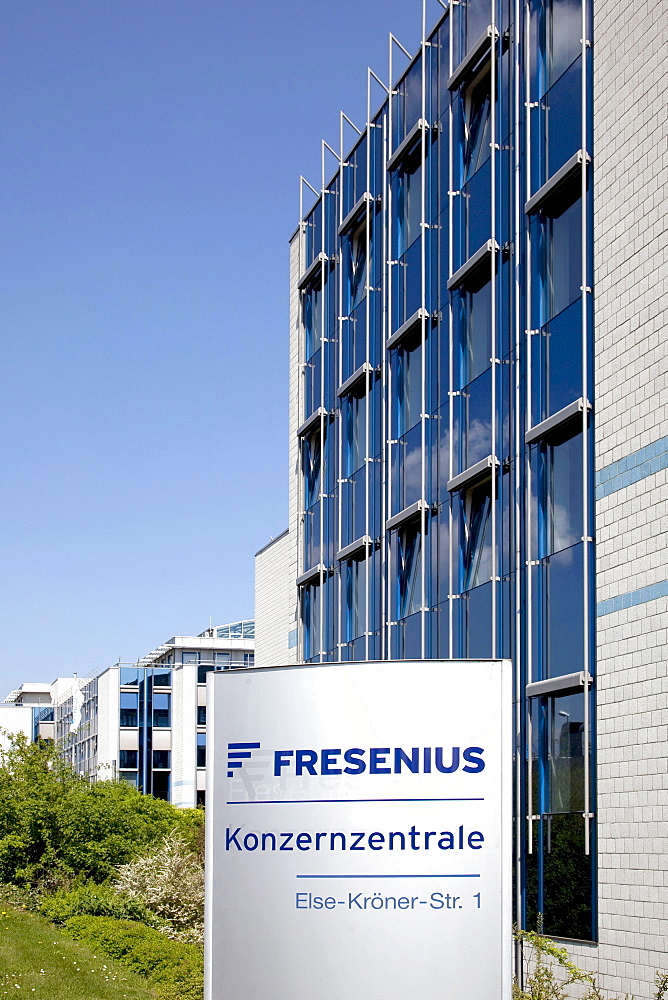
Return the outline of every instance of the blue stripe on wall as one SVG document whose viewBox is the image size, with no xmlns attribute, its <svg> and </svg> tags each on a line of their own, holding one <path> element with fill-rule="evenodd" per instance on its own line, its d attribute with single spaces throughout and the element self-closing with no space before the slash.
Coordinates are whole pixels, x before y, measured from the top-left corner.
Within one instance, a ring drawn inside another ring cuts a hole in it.
<svg viewBox="0 0 668 1000">
<path fill-rule="evenodd" d="M 608 599 L 597 604 L 597 616 L 599 617 L 663 597 L 668 597 L 668 581 L 662 581 L 640 589 Z"/>
<path fill-rule="evenodd" d="M 668 437 L 665 437 L 610 465 L 596 473 L 596 500 L 601 499 L 668 467 Z"/>
</svg>

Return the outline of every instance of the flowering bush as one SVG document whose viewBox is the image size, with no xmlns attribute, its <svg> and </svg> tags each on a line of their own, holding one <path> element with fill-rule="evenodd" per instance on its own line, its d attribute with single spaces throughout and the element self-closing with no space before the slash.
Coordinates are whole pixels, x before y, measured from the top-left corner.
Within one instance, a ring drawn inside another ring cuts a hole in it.
<svg viewBox="0 0 668 1000">
<path fill-rule="evenodd" d="M 199 945 L 203 945 L 204 905 L 204 868 L 201 860 L 178 833 L 174 831 L 164 837 L 159 847 L 134 861 L 120 866 L 115 887 L 116 891 L 145 905 L 167 925 L 164 929 L 169 937 Z"/>
</svg>

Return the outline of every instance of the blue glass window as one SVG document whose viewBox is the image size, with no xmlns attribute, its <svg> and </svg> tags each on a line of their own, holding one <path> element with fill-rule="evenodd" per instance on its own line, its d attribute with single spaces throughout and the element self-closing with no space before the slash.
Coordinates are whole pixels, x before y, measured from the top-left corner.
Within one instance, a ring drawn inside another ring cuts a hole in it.
<svg viewBox="0 0 668 1000">
<path fill-rule="evenodd" d="M 153 760 L 153 769 L 169 769 L 171 766 L 171 751 L 167 750 L 152 750 Z"/>
<path fill-rule="evenodd" d="M 322 330 L 322 311 L 323 299 L 321 287 L 310 287 L 303 294 L 303 318 L 305 338 L 305 360 L 309 361 L 321 346 Z"/>
<path fill-rule="evenodd" d="M 579 299 L 557 315 L 536 334 L 531 337 L 532 405 L 532 423 L 537 424 L 566 406 L 582 395 L 582 307 Z"/>
<path fill-rule="evenodd" d="M 207 673 L 213 670 L 214 668 L 213 664 L 209 663 L 199 663 L 198 666 L 198 683 L 202 684 L 206 683 Z"/>
<path fill-rule="evenodd" d="M 139 668 L 135 666 L 130 667 L 120 667 L 120 682 L 121 686 L 137 686 L 139 682 Z"/>
<path fill-rule="evenodd" d="M 367 233 L 366 222 L 344 241 L 344 264 L 347 281 L 347 299 L 346 306 L 348 313 L 352 313 L 362 301 L 366 294 L 367 274 L 369 270 L 369 263 L 367 251 Z"/>
<path fill-rule="evenodd" d="M 342 214 L 344 218 L 359 200 L 367 189 L 367 144 L 366 135 L 363 135 L 358 141 L 354 149 L 347 155 L 343 170 L 343 209 Z"/>
<path fill-rule="evenodd" d="M 315 205 L 306 217 L 305 222 L 305 241 L 306 267 L 308 267 L 322 249 L 322 206 L 319 198 Z"/>
<path fill-rule="evenodd" d="M 154 692 L 153 697 L 153 727 L 169 727 L 171 724 L 171 695 L 167 693 Z"/>
<path fill-rule="evenodd" d="M 197 725 L 202 726 L 206 725 L 206 706 L 197 706 Z"/>
<path fill-rule="evenodd" d="M 414 241 L 420 236 L 421 208 L 421 179 L 422 173 L 420 155 L 413 155 L 394 175 L 392 187 L 395 210 L 394 217 L 395 221 L 394 234 L 395 258 L 401 258 Z"/>
<path fill-rule="evenodd" d="M 120 726 L 125 726 L 134 727 L 138 726 L 138 693 L 121 691 L 120 696 Z"/>
<path fill-rule="evenodd" d="M 538 321 L 534 324 L 537 328 L 548 322 L 581 296 L 582 276 L 582 231 L 581 202 L 578 196 L 574 201 L 559 200 L 551 203 L 531 225 L 532 237 L 532 261 L 534 289 L 534 315 Z"/>
<path fill-rule="evenodd" d="M 459 305 L 459 318 L 460 356 L 459 385 L 463 386 L 472 381 L 491 365 L 492 328 L 491 323 L 491 285 L 489 273 L 484 273 L 479 276 L 479 281 L 460 291 L 457 297 Z"/>
<path fill-rule="evenodd" d="M 168 667 L 153 667 L 153 683 L 154 687 L 158 686 L 165 687 L 171 686 L 171 669 Z"/>
<path fill-rule="evenodd" d="M 461 499 L 462 527 L 462 590 L 467 591 L 489 581 L 492 575 L 491 502 L 491 479 L 466 492 Z"/>
<path fill-rule="evenodd" d="M 199 659 L 199 651 L 193 651 L 183 650 L 181 656 L 181 662 L 184 664 L 190 664 L 197 663 Z"/>
<path fill-rule="evenodd" d="M 350 642 L 363 635 L 366 627 L 366 591 L 367 559 L 351 559 L 341 564 L 342 594 L 342 642 Z"/>
<path fill-rule="evenodd" d="M 392 513 L 397 513 L 423 497 L 422 467 L 422 422 L 419 422 L 392 444 L 392 461 L 391 465 L 392 501 L 391 507 Z"/>
<path fill-rule="evenodd" d="M 326 433 L 326 426 L 322 432 L 319 425 L 313 432 L 303 439 L 302 446 L 302 469 L 304 480 L 304 505 L 307 510 L 313 506 L 320 498 L 322 461 L 322 433 Z"/>
<path fill-rule="evenodd" d="M 582 33 L 582 0 L 532 0 L 530 37 L 531 55 L 531 101 L 538 100 L 555 83 L 580 54 Z"/>
<path fill-rule="evenodd" d="M 318 656 L 321 650 L 320 624 L 321 616 L 321 588 L 318 584 L 302 587 L 301 603 L 302 619 L 304 631 L 304 659 L 308 662 Z"/>
<path fill-rule="evenodd" d="M 490 77 L 487 73 L 482 79 L 474 83 L 463 96 L 463 113 L 464 137 L 463 160 L 463 180 L 467 182 L 487 160 L 490 154 Z"/>
<path fill-rule="evenodd" d="M 136 770 L 138 767 L 138 750 L 119 750 L 119 769 L 132 769 Z"/>
<path fill-rule="evenodd" d="M 588 939 L 592 937 L 592 858 L 585 854 L 585 821 L 583 813 L 588 811 L 584 794 L 584 774 L 590 748 L 585 747 L 584 708 L 584 691 L 578 690 L 531 699 L 530 710 L 532 742 L 531 749 L 531 813 L 538 818 L 532 822 L 533 853 L 528 860 L 528 926 L 536 926 L 539 913 L 544 933 Z"/>
<path fill-rule="evenodd" d="M 341 405 L 342 409 L 343 459 L 343 473 L 346 477 L 350 476 L 363 466 L 366 453 L 366 425 L 367 397 L 363 395 L 350 395 L 343 398 Z"/>
<path fill-rule="evenodd" d="M 455 49 L 455 62 L 459 62 L 491 22 L 492 14 L 490 0 L 463 0 L 456 7 L 452 8 L 454 20 L 454 36 L 457 43 Z"/>
<path fill-rule="evenodd" d="M 197 736 L 196 765 L 198 768 L 202 768 L 206 766 L 206 734 L 198 733 Z"/>
<path fill-rule="evenodd" d="M 224 669 L 230 662 L 231 653 L 227 651 L 214 651 L 214 661 L 217 669 Z"/>
<path fill-rule="evenodd" d="M 572 546 L 583 538 L 582 452 L 582 436 L 579 430 L 567 429 L 558 434 L 532 447 L 532 467 L 538 490 L 539 502 L 536 511 L 537 524 L 534 536 L 535 543 L 534 552 L 539 558 Z"/>
<path fill-rule="evenodd" d="M 422 60 L 417 59 L 403 78 L 396 86 L 393 101 L 394 149 L 398 146 L 418 120 L 422 113 Z"/>
<path fill-rule="evenodd" d="M 581 62 L 579 58 L 545 94 L 531 111 L 532 167 L 531 187 L 534 193 L 582 146 L 581 115 Z"/>
<path fill-rule="evenodd" d="M 422 585 L 421 576 L 422 548 L 422 539 L 419 522 L 414 522 L 397 531 L 397 619 L 403 619 L 420 610 Z"/>
<path fill-rule="evenodd" d="M 422 346 L 420 341 L 400 347 L 392 354 L 392 373 L 395 401 L 393 408 L 394 437 L 400 437 L 419 422 L 422 409 Z"/>
</svg>

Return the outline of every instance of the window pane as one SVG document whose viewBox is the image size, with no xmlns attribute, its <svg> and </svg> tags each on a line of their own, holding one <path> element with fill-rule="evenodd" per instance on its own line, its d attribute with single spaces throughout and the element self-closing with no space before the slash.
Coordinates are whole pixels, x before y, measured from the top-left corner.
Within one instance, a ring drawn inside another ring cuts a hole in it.
<svg viewBox="0 0 668 1000">
<path fill-rule="evenodd" d="M 464 638 L 465 646 L 462 655 L 472 659 L 493 657 L 492 640 L 492 581 L 465 592 L 459 602 L 460 613 L 466 617 L 462 625 L 461 633 Z"/>
<path fill-rule="evenodd" d="M 139 668 L 132 666 L 134 667 L 122 667 L 120 670 L 120 684 L 123 686 L 136 686 L 139 682 Z"/>
<path fill-rule="evenodd" d="M 591 873 L 592 857 L 584 854 L 584 819 L 580 813 L 544 817 L 542 821 L 542 847 L 544 869 L 543 904 L 543 930 L 545 934 L 584 939 L 592 939 L 592 917 L 591 904 L 592 882 Z"/>
<path fill-rule="evenodd" d="M 582 311 L 579 299 L 545 325 L 539 333 L 531 337 L 532 359 L 532 423 L 536 424 L 558 411 L 582 395 Z"/>
<path fill-rule="evenodd" d="M 367 404 L 366 395 L 360 396 L 353 395 L 345 397 L 341 402 L 343 422 L 342 434 L 343 438 L 343 475 L 349 477 L 364 465 L 364 461 L 366 450 L 366 414 Z"/>
<path fill-rule="evenodd" d="M 185 664 L 197 663 L 199 658 L 199 653 L 196 651 L 187 651 L 183 650 L 182 653 L 182 663 Z"/>
<path fill-rule="evenodd" d="M 397 546 L 398 580 L 398 602 L 397 619 L 405 618 L 418 611 L 421 605 L 421 559 L 422 553 L 420 527 L 416 524 L 409 526 L 398 532 Z"/>
<path fill-rule="evenodd" d="M 321 405 L 322 397 L 322 351 L 320 348 L 309 360 L 304 371 L 304 419 L 312 413 Z"/>
<path fill-rule="evenodd" d="M 302 469 L 304 480 L 304 505 L 307 510 L 313 506 L 319 498 L 321 483 L 322 452 L 321 448 L 322 442 L 321 429 L 319 426 L 315 431 L 306 437 L 302 443 Z"/>
<path fill-rule="evenodd" d="M 342 641 L 349 642 L 363 636 L 366 626 L 366 583 L 367 559 L 361 560 L 349 560 L 341 565 L 342 583 Z"/>
<path fill-rule="evenodd" d="M 419 422 L 422 409 L 422 353 L 421 344 L 417 343 L 409 347 L 401 347 L 393 353 L 392 361 L 395 396 L 393 402 L 393 420 L 396 437 L 400 437 Z"/>
<path fill-rule="evenodd" d="M 545 560 L 545 614 L 546 636 L 544 646 L 547 656 L 547 676 L 552 677 L 583 670 L 584 640 L 583 548 L 581 542 L 552 556 Z"/>
<path fill-rule="evenodd" d="M 422 656 L 421 648 L 422 614 L 417 612 L 397 623 L 393 630 L 393 641 L 394 647 L 393 654 L 394 658 L 418 659 Z"/>
<path fill-rule="evenodd" d="M 459 309 L 459 370 L 455 369 L 455 377 L 458 381 L 459 386 L 464 386 L 473 380 L 491 366 L 491 283 L 485 275 L 485 282 L 478 287 L 463 291 L 458 295 Z"/>
<path fill-rule="evenodd" d="M 546 217 L 544 221 L 545 247 L 544 322 L 547 322 L 580 297 L 582 280 L 582 262 L 581 203 L 579 199 L 573 203 L 558 210 L 552 218 Z"/>
<path fill-rule="evenodd" d="M 302 619 L 304 631 L 304 657 L 306 661 L 310 661 L 320 653 L 320 607 L 321 595 L 319 586 L 310 586 L 302 588 Z"/>
<path fill-rule="evenodd" d="M 462 542 L 463 547 L 462 590 L 469 590 L 489 581 L 492 574 L 491 504 L 491 480 L 488 481 L 468 491 L 463 498 L 461 510 L 463 519 Z"/>
<path fill-rule="evenodd" d="M 321 519 L 320 515 L 321 501 L 311 507 L 306 513 L 304 521 L 304 564 L 306 569 L 310 568 L 315 565 L 320 561 L 321 551 Z"/>
<path fill-rule="evenodd" d="M 167 750 L 153 750 L 153 768 L 162 769 L 171 768 L 171 751 Z"/>
<path fill-rule="evenodd" d="M 490 156 L 490 77 L 488 75 L 468 90 L 463 99 L 464 109 L 464 181 L 468 181 Z"/>
<path fill-rule="evenodd" d="M 556 552 L 575 544 L 581 540 L 583 533 L 582 480 L 582 434 L 577 434 L 548 447 L 548 460 L 550 464 L 548 488 L 548 522 L 549 528 L 548 551 Z"/>
<path fill-rule="evenodd" d="M 119 768 L 124 769 L 137 769 L 138 765 L 138 750 L 119 750 Z"/>
<path fill-rule="evenodd" d="M 492 453 L 491 413 L 491 385 L 492 371 L 489 369 L 460 391 L 460 395 L 455 397 L 453 410 L 455 450 L 453 454 L 456 471 L 462 471 Z"/>
<path fill-rule="evenodd" d="M 422 497 L 422 423 L 419 422 L 392 446 L 392 492 L 393 496 L 392 513 L 397 513 L 413 503 Z"/>
<path fill-rule="evenodd" d="M 159 772 L 152 774 L 152 795 L 157 798 L 169 801 L 170 787 L 170 774 L 165 772 Z"/>
<path fill-rule="evenodd" d="M 309 361 L 320 347 L 322 335 L 322 306 L 323 296 L 322 289 L 313 287 L 306 290 L 303 295 L 303 318 L 305 341 L 305 360 Z"/>
<path fill-rule="evenodd" d="M 363 224 L 348 240 L 344 241 L 344 246 L 347 286 L 347 299 L 345 305 L 348 313 L 352 312 L 365 297 L 368 265 L 367 254 L 367 239 L 366 224 Z"/>
<path fill-rule="evenodd" d="M 171 723 L 170 714 L 171 698 L 170 694 L 154 692 L 153 699 L 153 727 L 168 727 Z"/>
<path fill-rule="evenodd" d="M 153 686 L 171 686 L 171 669 L 168 667 L 157 667 L 153 669 Z"/>
<path fill-rule="evenodd" d="M 134 727 L 138 726 L 138 693 L 128 692 L 120 692 L 120 716 L 119 720 L 120 726 L 127 726 Z"/>
<path fill-rule="evenodd" d="M 198 683 L 202 684 L 206 683 L 207 673 L 213 669 L 213 666 L 209 664 L 199 664 L 198 667 Z"/>
<path fill-rule="evenodd" d="M 547 21 L 547 47 L 548 79 L 550 84 L 557 80 L 568 66 L 577 58 L 581 51 L 582 23 L 582 9 L 580 0 L 552 0 L 547 5 L 548 14 Z"/>
<path fill-rule="evenodd" d="M 563 696 L 547 699 L 548 709 L 548 722 L 547 731 L 549 772 L 548 777 L 548 808 L 551 813 L 584 811 L 584 693 L 574 693 Z"/>
<path fill-rule="evenodd" d="M 206 734 L 197 733 L 196 767 L 206 767 Z"/>
</svg>

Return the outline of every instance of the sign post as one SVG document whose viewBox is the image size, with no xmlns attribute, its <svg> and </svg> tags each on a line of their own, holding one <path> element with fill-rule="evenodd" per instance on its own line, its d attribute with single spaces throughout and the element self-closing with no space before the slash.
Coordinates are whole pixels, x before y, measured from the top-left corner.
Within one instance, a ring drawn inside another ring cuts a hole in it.
<svg viewBox="0 0 668 1000">
<path fill-rule="evenodd" d="M 209 673 L 207 772 L 207 890 L 205 938 L 206 1000 L 388 1000 L 416 996 L 423 1000 L 509 1000 L 511 979 L 511 874 L 512 756 L 510 666 L 508 661 L 431 661 L 339 663 Z"/>
</svg>

